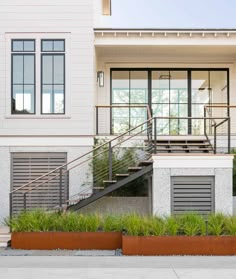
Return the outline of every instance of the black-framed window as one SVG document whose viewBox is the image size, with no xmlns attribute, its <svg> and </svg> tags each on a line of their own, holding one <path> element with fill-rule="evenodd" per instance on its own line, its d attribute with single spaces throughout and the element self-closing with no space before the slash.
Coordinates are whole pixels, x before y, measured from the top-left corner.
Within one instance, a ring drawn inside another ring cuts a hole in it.
<svg viewBox="0 0 236 279">
<path fill-rule="evenodd" d="M 148 72 L 144 70 L 136 70 L 132 71 L 112 71 L 112 105 L 116 106 L 118 107 L 112 108 L 112 134 L 120 133 L 128 130 L 144 122 L 147 118 L 147 110 L 145 107 L 148 103 Z"/>
<path fill-rule="evenodd" d="M 65 40 L 61 40 L 57 39 L 55 40 L 43 39 L 41 42 L 41 96 L 41 114 L 65 114 Z"/>
<path fill-rule="evenodd" d="M 12 99 L 11 108 L 12 114 L 35 114 L 35 51 L 35 40 L 29 39 L 13 39 L 12 41 L 11 78 L 11 89 Z"/>
<path fill-rule="evenodd" d="M 158 135 L 185 135 L 187 134 L 200 135 L 204 134 L 204 119 L 190 119 L 191 117 L 202 118 L 205 105 L 220 104 L 229 104 L 229 69 L 225 68 L 148 68 L 113 68 L 111 71 L 111 105 L 132 105 L 131 97 L 132 87 L 132 73 L 138 72 L 145 73 L 145 77 L 141 77 L 141 82 L 136 83 L 134 94 L 132 98 L 137 103 L 148 104 L 151 109 L 154 117 L 160 117 L 157 120 L 157 131 Z M 129 108 L 113 108 L 111 115 L 111 133 L 118 133 L 126 131 L 132 127 L 131 122 L 132 116 Z M 211 108 L 213 115 L 220 117 L 230 116 L 230 112 L 227 108 L 224 112 Z M 143 92 L 146 87 L 146 96 L 143 100 L 138 93 Z M 221 129 L 220 133 L 225 134 L 226 125 Z M 187 117 L 189 119 L 182 119 Z"/>
</svg>

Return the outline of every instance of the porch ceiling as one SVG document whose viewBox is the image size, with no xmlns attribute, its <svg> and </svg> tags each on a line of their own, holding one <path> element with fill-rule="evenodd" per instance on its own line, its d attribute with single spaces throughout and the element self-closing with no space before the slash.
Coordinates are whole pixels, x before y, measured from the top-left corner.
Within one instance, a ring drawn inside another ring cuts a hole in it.
<svg viewBox="0 0 236 279">
<path fill-rule="evenodd" d="M 175 45 L 149 46 L 104 46 L 98 45 L 96 48 L 97 59 L 107 59 L 128 59 L 153 59 L 156 61 L 160 59 L 187 60 L 201 60 L 205 62 L 209 61 L 226 62 L 234 62 L 236 59 L 236 46 L 229 45 L 221 46 L 209 46 L 205 45 L 203 46 L 195 45 L 197 46 Z"/>
</svg>

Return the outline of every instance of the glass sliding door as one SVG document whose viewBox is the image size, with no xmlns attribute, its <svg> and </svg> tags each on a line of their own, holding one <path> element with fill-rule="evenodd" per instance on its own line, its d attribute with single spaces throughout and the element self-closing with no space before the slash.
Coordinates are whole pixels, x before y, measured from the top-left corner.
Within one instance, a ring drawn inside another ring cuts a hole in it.
<svg viewBox="0 0 236 279">
<path fill-rule="evenodd" d="M 111 133 L 117 134 L 128 130 L 138 125 L 147 119 L 147 111 L 145 107 L 147 104 L 151 108 L 153 117 L 156 117 L 157 124 L 156 127 L 158 135 L 204 135 L 204 119 L 190 119 L 192 117 L 204 118 L 204 106 L 210 104 L 220 104 L 227 105 L 229 92 L 228 85 L 228 69 L 115 69 L 111 71 L 111 105 L 119 107 L 113 107 L 111 111 L 111 116 L 112 120 L 111 127 Z M 220 117 L 224 117 L 228 115 L 228 109 L 216 109 L 210 108 L 213 116 Z"/>
<path fill-rule="evenodd" d="M 223 70 L 213 70 L 208 71 L 201 70 L 195 71 L 191 71 L 191 107 L 192 117 L 204 117 L 204 106 L 207 105 L 216 104 L 227 105 L 228 101 L 227 92 L 227 71 Z M 192 135 L 200 135 L 204 134 L 204 120 L 192 120 Z M 223 117 L 227 116 L 227 109 L 219 109 L 209 108 L 213 116 L 218 117 Z"/>
<path fill-rule="evenodd" d="M 159 117 L 161 118 L 157 119 L 157 135 L 186 135 L 188 132 L 188 119 L 177 119 L 180 117 L 188 117 L 188 86 L 187 71 L 152 71 L 152 104 L 153 116 Z M 162 120 L 161 117 L 167 117 Z"/>
<path fill-rule="evenodd" d="M 128 130 L 129 126 L 129 108 L 123 106 L 128 106 L 129 104 L 129 71 L 113 71 L 112 74 L 112 105 L 117 106 L 121 106 L 117 108 L 112 108 L 112 134 L 121 133 Z"/>
<path fill-rule="evenodd" d="M 207 71 L 192 71 L 191 76 L 191 100 L 192 102 L 191 107 L 192 117 L 204 117 L 204 106 L 210 103 L 211 103 L 212 95 L 209 84 L 209 72 Z M 204 121 L 200 119 L 198 120 L 192 120 L 191 126 L 191 130 L 193 135 L 200 135 L 204 134 Z"/>
<path fill-rule="evenodd" d="M 116 134 L 124 132 L 144 122 L 147 118 L 147 110 L 144 106 L 148 104 L 148 71 L 122 71 L 118 70 L 116 71 L 112 71 L 112 106 L 119 106 L 112 109 L 112 133 Z"/>
</svg>

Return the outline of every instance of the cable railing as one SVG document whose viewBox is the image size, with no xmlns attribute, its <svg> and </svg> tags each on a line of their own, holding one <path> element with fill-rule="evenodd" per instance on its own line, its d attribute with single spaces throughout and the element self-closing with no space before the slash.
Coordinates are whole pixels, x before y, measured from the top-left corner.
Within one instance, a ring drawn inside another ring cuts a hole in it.
<svg viewBox="0 0 236 279">
<path fill-rule="evenodd" d="M 226 134 L 227 140 L 226 148 L 228 153 L 231 153 L 231 119 L 230 114 L 231 116 L 231 111 L 232 109 L 236 109 L 236 105 L 215 104 L 210 104 L 212 105 L 205 105 L 204 108 L 204 113 L 208 113 L 213 119 L 214 117 L 214 116 L 211 110 L 215 109 L 215 110 L 219 111 L 219 109 L 221 110 L 220 112 L 222 113 L 222 109 L 226 109 L 227 121 L 224 121 L 224 123 L 227 122 L 226 124 L 227 124 L 226 130 L 227 132 L 222 134 Z M 220 125 L 215 123 L 216 124 L 212 125 L 218 127 Z M 223 124 L 222 122 L 221 125 Z M 215 138 L 214 141 L 216 140 Z"/>
<path fill-rule="evenodd" d="M 145 135 L 145 137 L 150 143 L 143 147 L 143 152 L 145 153 L 144 149 L 150 149 L 151 141 L 152 137 L 151 133 L 152 129 L 152 118 L 149 119 L 110 140 L 106 141 L 106 140 L 91 150 L 69 162 L 62 165 L 49 172 L 44 174 L 33 180 L 11 191 L 9 195 L 10 203 L 10 214 L 12 217 L 13 211 L 13 206 L 14 194 L 22 197 L 18 202 L 24 210 L 31 207 L 32 205 L 29 195 L 37 191 L 41 191 L 47 188 L 47 185 L 57 178 L 59 181 L 59 186 L 58 205 L 60 208 L 67 199 L 63 199 L 63 180 L 68 179 L 64 177 L 69 177 L 70 172 L 75 169 L 79 169 L 85 165 L 91 169 L 92 175 L 94 178 L 92 182 L 91 192 L 93 192 L 93 188 L 95 188 L 97 183 L 105 180 L 111 181 L 114 179 L 114 175 L 122 168 L 126 167 L 131 163 L 135 163 L 134 160 L 129 160 L 129 156 L 122 162 L 113 163 L 115 154 L 119 149 L 122 150 L 120 157 L 125 149 L 132 149 L 136 151 L 141 147 L 137 147 L 133 144 L 140 141 L 139 136 Z M 107 163 L 104 172 L 98 172 L 95 176 L 94 164 L 94 160 L 98 159 L 103 156 L 107 157 Z M 78 193 L 85 197 L 87 193 Z M 144 159 L 139 156 L 139 160 Z"/>
<path fill-rule="evenodd" d="M 211 144 L 214 153 L 217 153 L 217 131 L 220 126 L 230 121 L 230 117 L 212 117 L 205 107 L 204 117 L 151 117 L 151 112 L 149 107 L 144 106 L 147 111 L 148 119 L 115 137 L 109 140 L 104 139 L 96 146 L 91 150 L 78 157 L 31 181 L 11 191 L 9 196 L 10 200 L 11 216 L 13 213 L 13 202 L 15 193 L 20 196 L 20 202 L 22 209 L 29 209 L 34 206 L 31 197 L 32 193 L 42 192 L 53 180 L 58 179 L 57 190 L 58 188 L 58 205 L 61 209 L 64 203 L 77 202 L 88 197 L 96 191 L 102 189 L 111 183 L 115 181 L 117 174 L 121 174 L 127 167 L 137 165 L 140 161 L 150 159 L 151 153 L 157 153 L 156 145 L 159 137 L 158 130 L 158 121 L 161 120 L 185 120 L 188 122 L 194 120 L 202 120 L 204 123 L 204 134 Z M 63 181 L 67 180 L 72 170 L 77 169 L 79 173 L 84 174 L 83 166 L 89 170 L 90 176 L 86 184 L 89 186 L 68 198 L 63 197 Z M 213 134 L 213 142 L 211 143 L 211 138 Z M 104 181 L 109 182 L 107 185 Z M 124 155 L 126 151 L 128 155 Z M 102 167 L 98 167 L 100 164 Z"/>
<path fill-rule="evenodd" d="M 116 135 L 120 134 L 124 130 L 130 130 L 134 127 L 147 120 L 152 118 L 151 111 L 149 105 L 145 105 L 139 104 L 141 105 L 99 105 L 95 106 L 96 116 L 96 135 Z M 117 114 L 117 118 L 121 119 L 124 114 L 129 114 L 128 121 L 117 123 L 117 125 L 112 121 Z M 131 118 L 133 121 L 132 123 Z"/>
</svg>

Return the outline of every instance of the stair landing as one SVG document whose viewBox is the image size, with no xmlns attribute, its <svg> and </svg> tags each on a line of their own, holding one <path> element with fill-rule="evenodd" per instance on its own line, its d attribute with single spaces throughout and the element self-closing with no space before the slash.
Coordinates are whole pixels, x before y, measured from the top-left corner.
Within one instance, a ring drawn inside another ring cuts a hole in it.
<svg viewBox="0 0 236 279">
<path fill-rule="evenodd" d="M 190 154 L 207 153 L 212 153 L 213 151 L 212 147 L 210 143 L 206 137 L 200 136 L 174 136 L 170 137 L 158 137 L 155 142 L 153 139 L 153 149 L 155 149 L 155 153 L 182 153 L 187 154 L 192 153 Z"/>
</svg>

